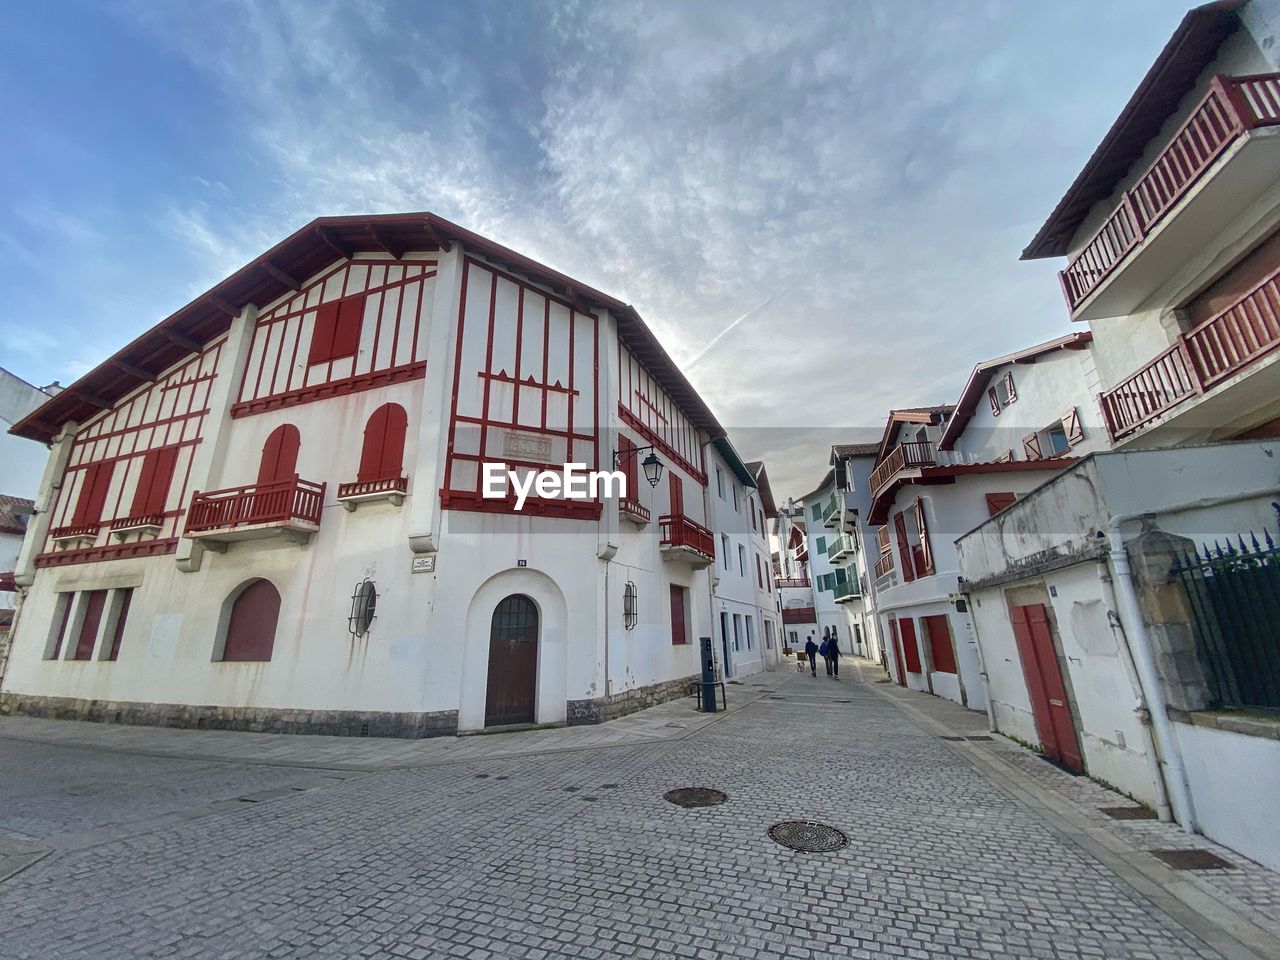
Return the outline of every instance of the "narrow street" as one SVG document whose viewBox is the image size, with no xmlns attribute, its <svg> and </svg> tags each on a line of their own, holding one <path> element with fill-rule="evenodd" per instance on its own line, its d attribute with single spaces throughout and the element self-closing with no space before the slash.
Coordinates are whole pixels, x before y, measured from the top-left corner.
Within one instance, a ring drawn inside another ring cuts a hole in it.
<svg viewBox="0 0 1280 960">
<path fill-rule="evenodd" d="M 398 752 L 383 770 L 372 760 L 380 749 L 403 750 L 403 742 L 346 741 L 368 770 L 200 759 L 197 738 L 187 759 L 102 749 L 103 736 L 125 734 L 130 751 L 149 733 L 171 750 L 182 732 L 45 724 L 49 730 L 85 729 L 100 743 L 91 749 L 37 741 L 39 729 L 0 721 L 2 876 L 3 955 L 8 958 L 275 957 L 998 957 L 1199 958 L 1265 956 L 1266 939 L 1251 954 L 1214 919 L 1151 900 L 1136 883 L 1076 843 L 1062 827 L 979 771 L 963 752 L 990 748 L 983 742 L 945 741 L 927 727 L 936 722 L 872 682 L 876 671 L 848 663 L 840 682 L 779 670 L 729 688 L 734 710 L 709 724 L 683 701 L 654 708 L 629 745 L 572 745 L 561 730 L 463 739 L 452 758 L 437 759 L 429 742 L 416 768 Z M 831 853 L 796 853 L 770 840 L 769 826 L 793 818 L 831 824 L 848 835 L 849 845 Z M 686 810 L 663 800 L 664 792 L 685 786 L 712 787 L 729 795 L 721 805 Z M 983 716 L 967 713 L 974 736 L 983 734 Z M 286 738 L 301 751 L 324 738 Z M 246 735 L 219 734 L 232 745 Z"/>
</svg>

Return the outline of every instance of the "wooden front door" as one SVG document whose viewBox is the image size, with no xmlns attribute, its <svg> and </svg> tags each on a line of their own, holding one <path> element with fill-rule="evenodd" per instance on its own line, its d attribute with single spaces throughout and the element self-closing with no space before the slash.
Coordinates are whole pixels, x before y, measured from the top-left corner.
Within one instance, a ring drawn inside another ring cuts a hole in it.
<svg viewBox="0 0 1280 960">
<path fill-rule="evenodd" d="M 534 722 L 539 625 L 537 608 L 531 599 L 522 595 L 512 595 L 501 601 L 494 610 L 491 623 L 485 720 L 486 726 Z"/>
<path fill-rule="evenodd" d="M 902 654 L 898 623 L 896 617 L 890 617 L 888 621 L 891 638 L 891 645 L 897 670 L 897 682 L 899 686 L 906 687 L 906 676 Z"/>
<path fill-rule="evenodd" d="M 1009 607 L 1010 616 L 1037 729 L 1046 756 L 1077 772 L 1084 772 L 1077 736 L 1045 606 L 1040 603 Z"/>
</svg>

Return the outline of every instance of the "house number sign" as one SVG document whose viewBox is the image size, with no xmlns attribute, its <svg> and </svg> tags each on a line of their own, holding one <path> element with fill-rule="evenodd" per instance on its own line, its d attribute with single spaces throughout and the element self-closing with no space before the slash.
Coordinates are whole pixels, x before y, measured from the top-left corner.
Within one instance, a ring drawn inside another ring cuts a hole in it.
<svg viewBox="0 0 1280 960">
<path fill-rule="evenodd" d="M 429 573 L 435 571 L 436 563 L 436 558 L 434 554 L 423 555 L 411 559 L 411 573 Z"/>
</svg>

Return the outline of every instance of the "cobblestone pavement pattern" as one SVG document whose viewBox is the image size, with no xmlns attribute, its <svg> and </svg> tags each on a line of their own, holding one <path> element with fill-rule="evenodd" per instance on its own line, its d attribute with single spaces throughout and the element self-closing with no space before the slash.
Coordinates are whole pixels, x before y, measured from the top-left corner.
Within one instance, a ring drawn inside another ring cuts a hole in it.
<svg viewBox="0 0 1280 960">
<path fill-rule="evenodd" d="M 1219 954 L 1012 798 L 868 685 L 790 675 L 777 691 L 681 739 L 558 753 L 462 759 L 422 768 L 362 772 L 197 761 L 0 740 L 0 842 L 51 852 L 0 884 L 0 956 L 7 958 L 437 958 L 880 958 L 1217 958 Z M 850 846 L 833 854 L 799 854 L 772 843 L 765 831 L 775 821 L 799 818 L 828 822 L 849 834 Z M 663 801 L 663 792 L 678 786 L 716 786 L 730 796 L 721 806 L 685 810 Z"/>
</svg>

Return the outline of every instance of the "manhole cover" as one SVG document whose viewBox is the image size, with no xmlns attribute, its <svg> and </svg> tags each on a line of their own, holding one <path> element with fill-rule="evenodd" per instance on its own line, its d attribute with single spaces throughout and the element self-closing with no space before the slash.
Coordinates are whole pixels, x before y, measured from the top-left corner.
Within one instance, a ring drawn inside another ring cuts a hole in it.
<svg viewBox="0 0 1280 960">
<path fill-rule="evenodd" d="M 1109 807 L 1099 808 L 1102 813 L 1116 820 L 1154 820 L 1158 817 L 1155 812 L 1144 807 L 1136 806 L 1123 806 L 1119 807 Z"/>
<path fill-rule="evenodd" d="M 1207 850 L 1190 848 L 1192 849 L 1178 849 L 1152 850 L 1152 854 L 1173 868 L 1179 870 L 1235 869 L 1231 863 Z"/>
<path fill-rule="evenodd" d="M 724 792 L 710 788 L 695 787 L 697 788 L 680 788 L 669 791 L 664 794 L 664 799 L 669 802 L 682 807 L 689 808 L 712 806 L 724 803 L 728 798 Z"/>
<path fill-rule="evenodd" d="M 849 841 L 847 835 L 833 827 L 811 821 L 782 821 L 771 826 L 768 831 L 770 838 L 781 845 L 797 851 L 806 852 L 830 852 L 847 846 Z"/>
</svg>

